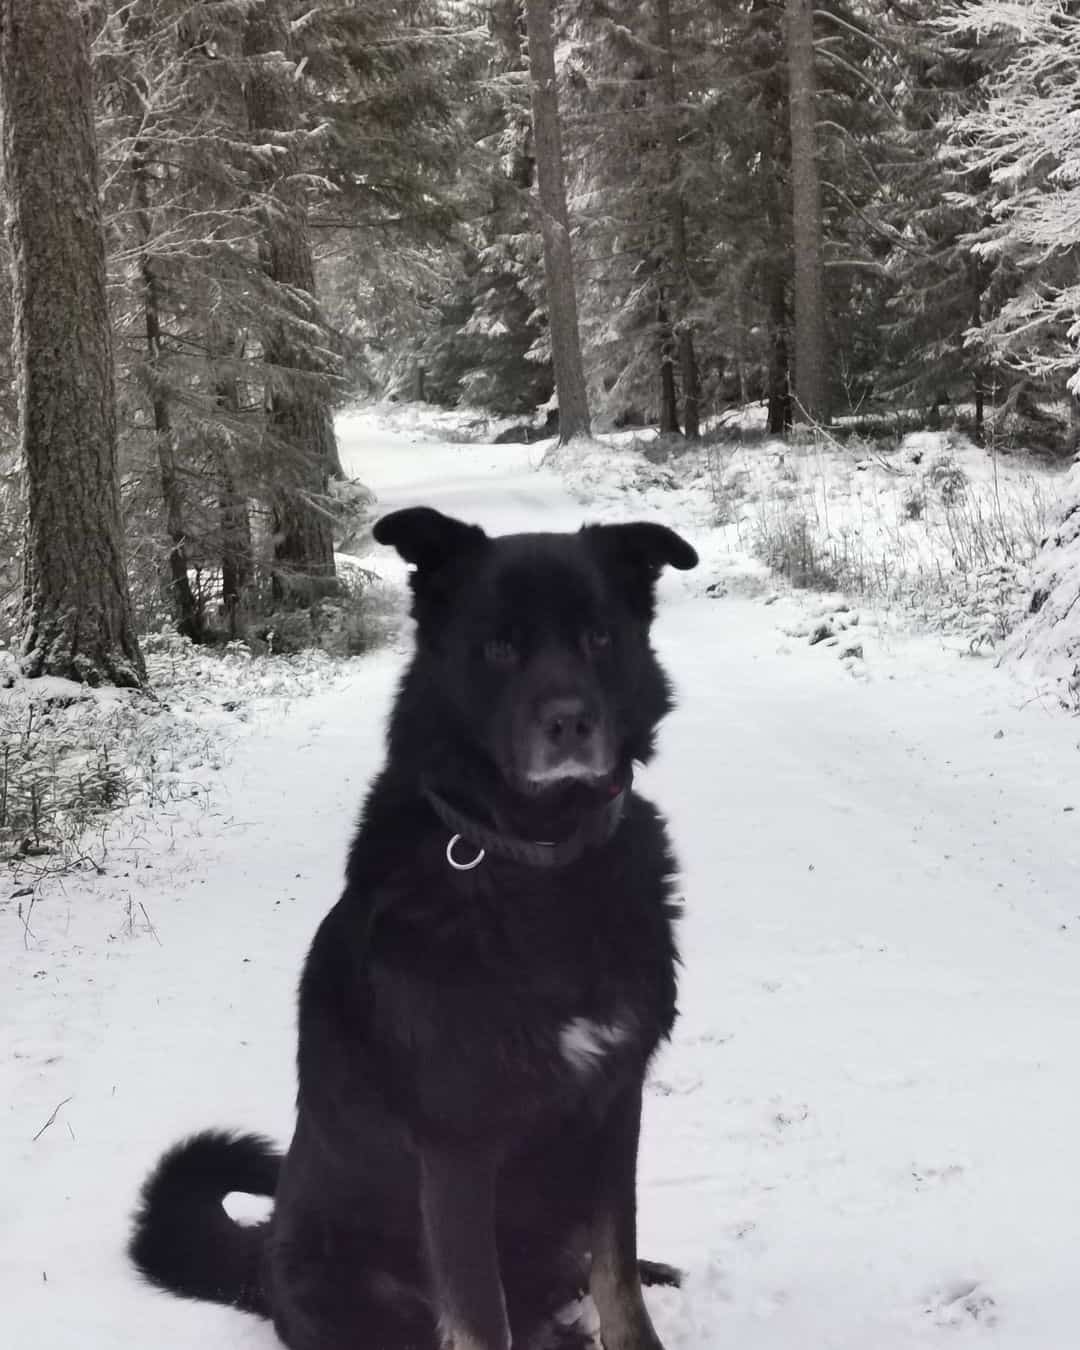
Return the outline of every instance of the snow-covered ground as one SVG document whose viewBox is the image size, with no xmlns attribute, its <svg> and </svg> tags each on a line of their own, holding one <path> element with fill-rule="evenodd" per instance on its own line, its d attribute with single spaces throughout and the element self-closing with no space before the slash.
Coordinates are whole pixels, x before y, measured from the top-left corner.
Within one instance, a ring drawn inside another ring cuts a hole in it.
<svg viewBox="0 0 1080 1350">
<path fill-rule="evenodd" d="M 358 414 L 342 419 L 343 457 L 388 508 L 424 501 L 498 529 L 574 528 L 584 517 L 645 510 L 683 528 L 703 552 L 699 571 L 665 579 L 656 640 L 682 700 L 641 783 L 668 811 L 685 868 L 683 1018 L 650 1084 L 641 1169 L 642 1250 L 690 1271 L 686 1290 L 649 1295 L 668 1349 L 889 1350 L 985 1342 L 997 1350 L 1068 1350 L 1076 1344 L 1080 1092 L 1075 1069 L 1080 1019 L 1080 726 L 961 643 L 908 634 L 864 611 L 783 593 L 712 524 L 704 492 L 625 490 L 554 467 L 536 469 L 542 448 L 440 443 L 418 424 Z M 125 1350 L 151 1336 L 158 1350 L 271 1350 L 270 1329 L 238 1313 L 172 1299 L 139 1286 L 122 1256 L 128 1216 L 140 1178 L 162 1147 L 185 1129 L 224 1123 L 289 1137 L 293 1083 L 293 993 L 305 946 L 338 888 L 345 844 L 363 788 L 380 761 L 382 724 L 408 643 L 407 633 L 283 712 L 269 699 L 235 732 L 228 761 L 185 771 L 212 789 L 116 819 L 103 876 L 80 874 L 44 889 L 27 921 L 26 900 L 0 898 L 0 1343 L 23 1350 Z M 396 588 L 404 569 L 379 550 L 363 558 Z M 808 639 L 824 622 L 834 635 L 812 646 Z"/>
</svg>

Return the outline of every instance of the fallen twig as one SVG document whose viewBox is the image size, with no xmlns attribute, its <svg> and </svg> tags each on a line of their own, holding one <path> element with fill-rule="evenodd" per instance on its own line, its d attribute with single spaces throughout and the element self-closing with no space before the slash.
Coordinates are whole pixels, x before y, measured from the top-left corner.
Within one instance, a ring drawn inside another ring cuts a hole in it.
<svg viewBox="0 0 1080 1350">
<path fill-rule="evenodd" d="M 36 1142 L 55 1121 L 62 1107 L 73 1099 L 70 1095 L 57 1104 L 50 1116 L 43 1125 L 33 1137 L 32 1142 Z"/>
</svg>

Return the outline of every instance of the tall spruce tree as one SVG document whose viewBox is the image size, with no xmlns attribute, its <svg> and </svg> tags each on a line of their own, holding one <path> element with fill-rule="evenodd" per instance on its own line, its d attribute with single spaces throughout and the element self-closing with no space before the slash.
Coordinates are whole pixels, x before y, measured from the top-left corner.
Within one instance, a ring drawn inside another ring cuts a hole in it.
<svg viewBox="0 0 1080 1350">
<path fill-rule="evenodd" d="M 813 422 L 828 421 L 829 379 L 822 249 L 822 213 L 817 134 L 818 101 L 812 0 L 786 0 L 786 57 L 788 70 L 791 137 L 791 197 L 794 283 L 795 419 Z"/>
<path fill-rule="evenodd" d="M 243 609 L 306 601 L 333 584 L 328 549 L 334 504 L 325 481 L 337 471 L 330 416 L 345 374 L 338 335 L 326 314 L 349 333 L 350 377 L 361 382 L 378 360 L 367 340 L 383 314 L 401 315 L 427 275 L 438 292 L 438 247 L 452 214 L 446 198 L 462 141 L 448 73 L 470 40 L 443 17 L 437 3 L 401 6 L 392 0 L 307 7 L 290 3 L 271 7 L 271 16 L 289 21 L 281 54 L 244 52 L 260 7 L 193 0 L 109 0 L 100 7 L 95 46 L 114 322 L 117 331 L 124 458 L 132 472 L 131 524 L 158 546 L 177 623 L 185 631 L 208 630 L 219 607 L 237 632 Z M 284 98 L 289 127 L 252 130 L 250 97 Z M 321 565 L 313 584 L 304 535 L 310 526 Z M 147 339 L 148 310 L 157 312 L 156 340 Z M 195 577 L 201 584 L 189 598 L 181 582 Z M 158 485 L 158 505 L 139 483 Z"/>
<path fill-rule="evenodd" d="M 703 134 L 711 98 L 709 36 L 716 23 L 710 8 L 677 11 L 663 0 L 642 0 L 616 10 L 600 0 L 592 0 L 566 13 L 567 57 L 564 77 L 575 219 L 580 222 L 582 249 L 580 280 L 587 373 L 595 399 L 608 416 L 655 415 L 663 430 L 697 433 L 701 417 L 702 390 L 696 341 L 703 295 L 715 280 L 699 213 L 713 209 Z"/>
<path fill-rule="evenodd" d="M 543 244 L 547 303 L 553 367 L 559 402 L 559 436 L 561 443 L 589 434 L 591 422 L 582 362 L 572 244 L 566 194 L 565 169 L 555 64 L 551 0 L 525 0 L 529 53 L 529 69 L 534 151 L 538 192 L 537 198 Z"/>
<path fill-rule="evenodd" d="M 683 398 L 684 431 L 689 440 L 700 436 L 701 395 L 692 316 L 692 285 L 689 262 L 687 232 L 687 215 L 682 178 L 682 155 L 680 147 L 684 128 L 676 70 L 677 56 L 676 37 L 670 0 L 656 0 L 656 43 L 659 53 L 659 74 L 657 100 L 661 115 L 661 133 L 667 172 L 664 190 L 667 200 L 669 236 L 670 290 L 676 317 L 674 327 Z"/>
<path fill-rule="evenodd" d="M 977 257 L 964 240 L 990 222 L 987 173 L 969 168 L 948 152 L 948 137 L 961 118 L 980 102 L 982 83 L 993 62 L 976 42 L 942 32 L 939 5 L 911 7 L 881 30 L 909 76 L 897 97 L 900 124 L 892 158 L 896 168 L 889 180 L 893 199 L 888 213 L 897 234 L 886 261 L 890 280 L 889 314 L 883 324 L 881 387 L 905 407 L 923 410 L 933 422 L 939 419 L 942 407 L 972 408 L 972 432 L 979 443 L 984 439 L 987 393 L 993 384 L 1009 384 L 1007 373 L 991 364 L 981 342 L 969 336 L 982 325 L 983 316 L 1005 298 L 1009 272 L 1000 263 Z"/>
<path fill-rule="evenodd" d="M 978 219 L 963 241 L 971 250 L 974 274 L 986 279 L 999 259 L 1013 268 L 1016 282 L 1011 294 L 997 294 L 973 316 L 970 337 L 996 366 L 1014 371 L 1025 381 L 1012 391 L 1019 398 L 1027 384 L 1060 399 L 1070 381 L 1076 386 L 1077 340 L 1080 335 L 1080 286 L 1076 279 L 1080 245 L 1075 228 L 1080 215 L 1080 136 L 1075 125 L 1076 70 L 1080 57 L 1080 16 L 1073 6 L 1038 0 L 1019 7 L 994 0 L 953 9 L 951 31 L 959 38 L 978 42 L 978 54 L 989 67 L 981 78 L 980 97 L 953 126 L 955 157 L 964 166 L 964 185 L 956 200 Z"/>
<path fill-rule="evenodd" d="M 290 19 L 286 0 L 256 0 L 246 16 L 243 50 L 247 63 L 245 91 L 250 131 L 263 167 L 260 201 L 260 254 L 267 276 L 280 289 L 279 307 L 267 315 L 261 338 L 267 369 L 268 435 L 279 450 L 279 476 L 274 497 L 274 588 L 276 598 L 290 605 L 307 605 L 335 591 L 337 584 L 327 491 L 330 476 L 342 477 L 329 401 L 324 385 L 325 363 L 309 341 L 296 341 L 297 319 L 307 328 L 317 331 L 320 321 L 315 294 L 314 262 L 309 238 L 297 108 L 297 66 L 292 50 Z"/>
<path fill-rule="evenodd" d="M 24 600 L 23 670 L 30 676 L 57 675 L 83 682 L 139 686 L 145 672 L 133 626 L 121 536 L 112 347 L 106 300 L 104 246 L 98 188 L 90 62 L 83 22 L 75 0 L 4 0 L 0 8 L 0 93 L 3 109 L 3 162 L 13 260 L 21 443 L 25 469 L 27 504 Z"/>
<path fill-rule="evenodd" d="M 535 158 L 533 153 L 523 0 L 494 0 L 483 15 L 487 28 L 486 41 L 472 49 L 461 78 L 476 91 L 462 108 L 461 131 L 470 150 L 458 156 L 457 188 L 458 218 L 441 253 L 449 260 L 449 274 L 437 299 L 427 296 L 436 322 L 427 313 L 421 321 L 426 329 L 416 355 L 425 368 L 427 396 L 444 403 L 464 403 L 499 414 L 529 415 L 550 399 L 554 388 L 543 279 L 543 246 L 534 225 Z"/>
</svg>

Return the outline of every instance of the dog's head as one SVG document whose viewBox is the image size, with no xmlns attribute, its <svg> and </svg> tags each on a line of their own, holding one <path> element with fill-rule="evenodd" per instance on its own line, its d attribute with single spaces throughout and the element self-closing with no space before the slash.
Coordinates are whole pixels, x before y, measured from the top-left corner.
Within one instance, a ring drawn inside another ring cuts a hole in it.
<svg viewBox="0 0 1080 1350">
<path fill-rule="evenodd" d="M 587 526 L 575 534 L 526 534 L 497 537 L 428 508 L 413 508 L 386 515 L 375 525 L 375 539 L 394 548 L 416 568 L 411 578 L 418 643 L 414 669 L 419 678 L 411 695 L 417 716 L 421 689 L 446 723 L 445 733 L 461 746 L 484 757 L 515 794 L 539 797 L 573 785 L 609 791 L 632 761 L 651 754 L 655 726 L 670 707 L 669 688 L 649 642 L 656 582 L 665 564 L 687 570 L 698 563 L 694 549 L 671 529 L 652 523 Z"/>
</svg>

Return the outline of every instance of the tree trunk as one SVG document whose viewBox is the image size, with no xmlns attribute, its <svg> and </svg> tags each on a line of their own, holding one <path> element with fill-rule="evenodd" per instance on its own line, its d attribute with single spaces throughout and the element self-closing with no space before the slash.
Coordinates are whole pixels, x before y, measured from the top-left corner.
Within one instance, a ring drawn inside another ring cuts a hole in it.
<svg viewBox="0 0 1080 1350">
<path fill-rule="evenodd" d="M 748 394 L 746 376 L 746 361 L 744 345 L 745 339 L 745 310 L 741 277 L 736 274 L 732 304 L 732 311 L 734 319 L 733 341 L 734 349 L 734 361 L 737 386 L 737 397 L 740 408 L 747 404 Z"/>
<path fill-rule="evenodd" d="M 791 158 L 795 313 L 795 415 L 799 421 L 822 422 L 828 421 L 828 358 L 826 343 L 822 249 L 822 222 L 816 124 L 816 87 L 813 40 L 813 0 L 786 0 L 786 41 L 790 96 Z"/>
<path fill-rule="evenodd" d="M 152 236 L 150 188 L 144 145 L 137 141 L 133 153 L 135 216 L 141 244 L 140 266 L 147 347 L 147 374 L 154 421 L 155 439 L 166 528 L 169 540 L 170 597 L 178 632 L 196 642 L 205 638 L 203 616 L 190 583 L 182 494 L 176 466 L 175 443 L 168 392 L 164 382 L 160 306 L 160 286 L 150 247 Z"/>
<path fill-rule="evenodd" d="M 657 45 L 660 51 L 660 75 L 659 88 L 662 104 L 661 128 L 670 178 L 666 195 L 669 226 L 678 356 L 682 384 L 685 435 L 693 441 L 700 437 L 700 388 L 690 315 L 691 291 L 687 253 L 685 210 L 680 184 L 681 165 L 678 145 L 677 104 L 670 0 L 657 0 Z"/>
<path fill-rule="evenodd" d="M 274 597 L 289 605 L 305 606 L 337 590 L 330 515 L 325 506 L 329 477 L 343 478 L 323 369 L 297 335 L 297 324 L 289 314 L 271 317 L 263 333 L 264 358 L 269 368 L 269 428 L 271 445 L 280 451 L 282 462 L 274 465 Z M 265 172 L 264 191 L 266 196 L 261 247 L 264 270 L 271 281 L 284 287 L 281 304 L 301 302 L 300 322 L 320 324 L 305 200 L 296 180 L 301 165 L 291 139 L 297 125 L 293 68 L 286 58 L 290 30 L 281 0 L 259 0 L 249 12 L 243 37 L 248 70 L 245 93 L 251 132 L 275 142 L 279 151 Z"/>
<path fill-rule="evenodd" d="M 974 440 L 977 445 L 984 446 L 986 441 L 985 430 L 985 364 L 980 360 L 976 365 L 973 372 L 974 410 Z M 978 328 L 982 322 L 982 295 L 984 287 L 985 268 L 978 258 L 972 256 L 968 263 L 968 277 L 971 301 L 971 319 L 973 328 Z"/>
<path fill-rule="evenodd" d="M 217 456 L 219 487 L 218 511 L 221 536 L 222 604 L 231 639 L 239 636 L 240 617 L 245 591 L 252 579 L 252 538 L 247 499 L 238 491 L 232 468 L 223 449 Z"/>
<path fill-rule="evenodd" d="M 687 320 L 680 327 L 678 335 L 679 363 L 683 386 L 684 424 L 684 433 L 689 440 L 696 440 L 700 438 L 701 393 L 692 328 Z"/>
<path fill-rule="evenodd" d="M 492 0 L 486 12 L 489 30 L 502 55 L 502 60 L 508 70 L 525 70 L 523 47 L 525 35 L 523 0 Z"/>
<path fill-rule="evenodd" d="M 55 675 L 90 684 L 109 683 L 138 688 L 146 674 L 134 631 L 124 559 L 118 478 L 112 344 L 106 290 L 90 67 L 86 38 L 76 0 L 0 0 L 0 91 L 3 113 L 3 158 L 14 280 L 14 339 L 19 371 L 19 418 L 28 507 L 24 568 L 23 671 L 30 676 Z"/>
<path fill-rule="evenodd" d="M 230 438 L 226 427 L 215 427 L 210 438 L 218 485 L 219 546 L 222 578 L 221 599 L 231 638 L 239 637 L 241 611 L 245 593 L 253 578 L 253 545 L 248 501 L 237 485 Z M 214 387 L 216 402 L 226 423 L 238 417 L 240 405 L 238 380 L 231 371 L 221 375 Z M 219 359 L 236 355 L 236 336 L 227 336 L 218 330 L 211 337 L 214 355 Z"/>
<path fill-rule="evenodd" d="M 659 427 L 661 434 L 680 434 L 676 383 L 672 359 L 673 337 L 668 316 L 662 298 L 658 303 L 657 311 L 660 390 L 660 412 Z"/>
<path fill-rule="evenodd" d="M 590 433 L 590 416 L 583 370 L 566 193 L 554 57 L 551 0 L 525 0 L 528 41 L 534 150 L 539 198 L 549 324 L 554 372 L 559 404 L 559 443 Z"/>
<path fill-rule="evenodd" d="M 246 499 L 237 490 L 231 468 L 225 460 L 219 463 L 219 517 L 222 536 L 221 552 L 222 570 L 222 605 L 231 639 L 238 637 L 245 590 L 251 581 L 251 526 Z"/>
<path fill-rule="evenodd" d="M 768 278 L 769 343 L 767 431 L 771 434 L 782 434 L 790 427 L 792 420 L 792 403 L 789 372 L 788 319 L 784 277 L 777 257 L 769 261 L 770 274 Z"/>
</svg>

